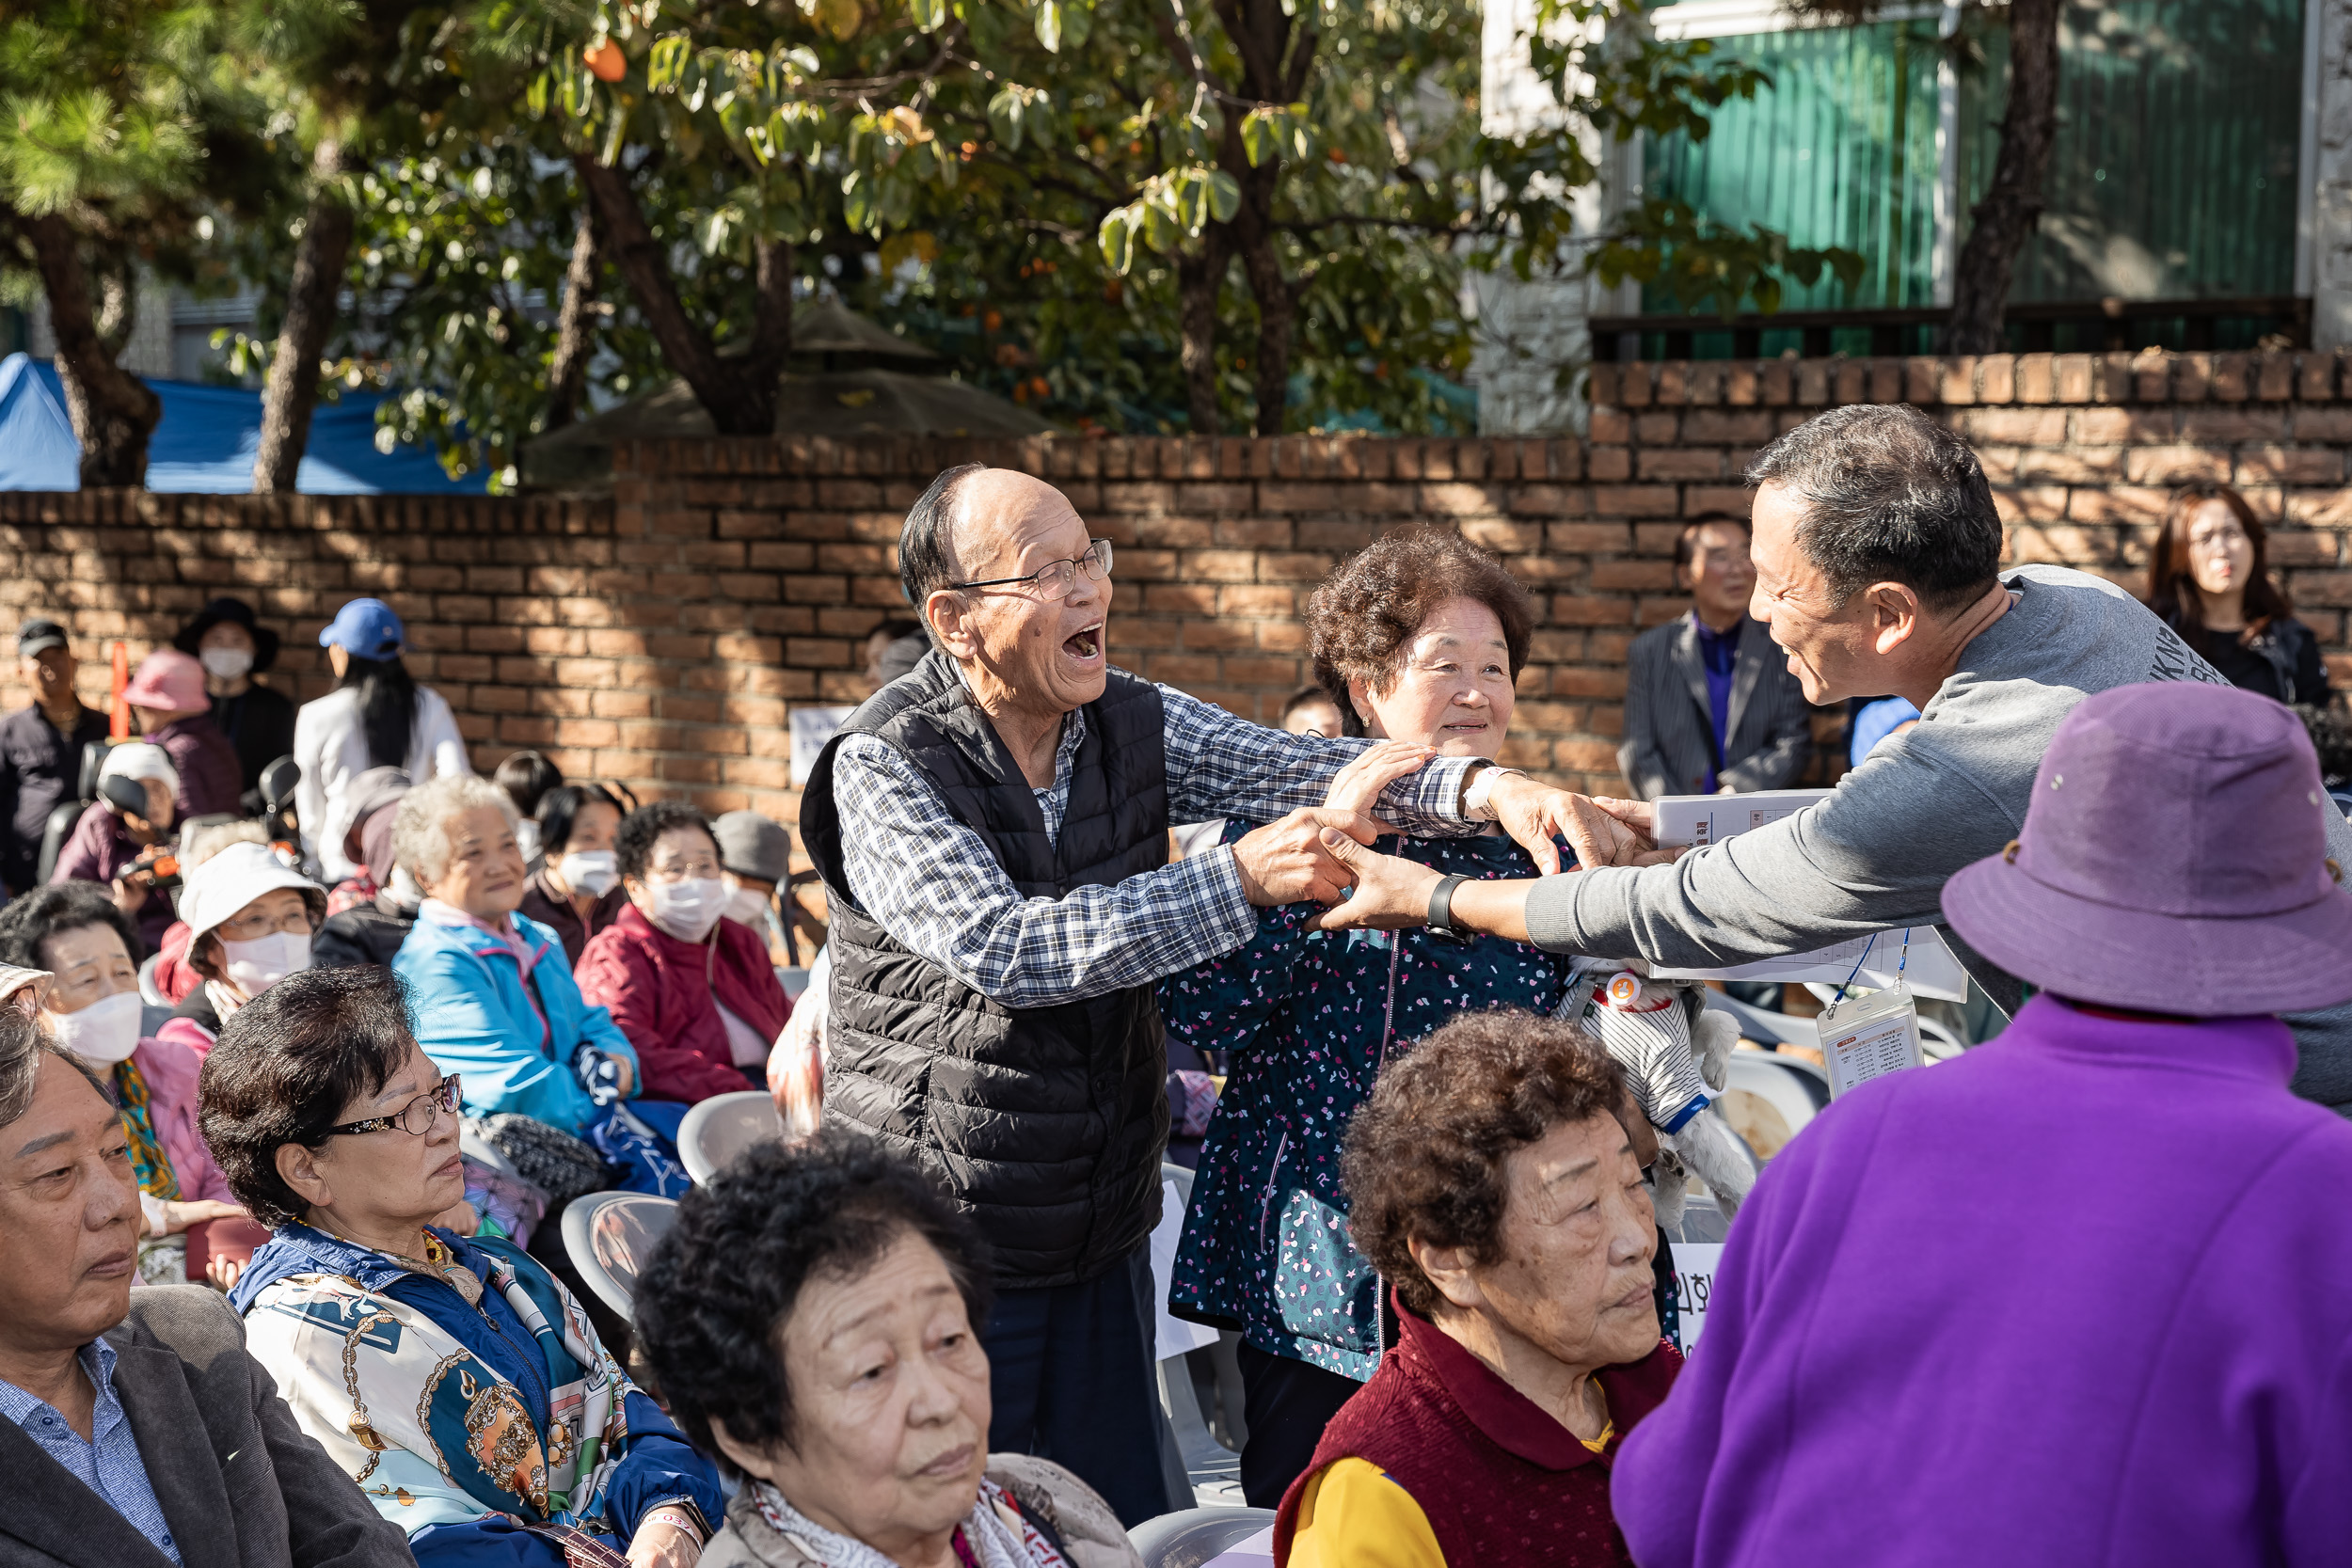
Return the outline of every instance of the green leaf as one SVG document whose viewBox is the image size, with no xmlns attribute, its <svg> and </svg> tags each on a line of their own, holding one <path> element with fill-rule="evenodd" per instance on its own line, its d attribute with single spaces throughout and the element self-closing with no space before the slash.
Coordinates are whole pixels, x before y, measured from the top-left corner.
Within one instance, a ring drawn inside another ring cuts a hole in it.
<svg viewBox="0 0 2352 1568">
<path fill-rule="evenodd" d="M 1130 208 L 1122 207 L 1112 211 L 1104 217 L 1098 230 L 1098 245 L 1106 266 L 1117 276 L 1124 277 L 1129 271 L 1133 259 L 1133 220 Z"/>
<path fill-rule="evenodd" d="M 949 20 L 950 12 L 947 0 L 912 0 L 912 15 L 918 31 L 928 34 L 936 31 Z"/>
<path fill-rule="evenodd" d="M 1034 21 L 1035 33 L 1040 44 L 1050 53 L 1059 53 L 1063 24 L 1063 9 L 1059 0 L 1039 0 L 1035 12 Z"/>
<path fill-rule="evenodd" d="M 647 59 L 647 82 L 649 90 L 657 93 L 669 91 L 675 87 L 681 78 L 691 52 L 691 40 L 683 33 L 668 35 L 657 40 L 649 52 Z"/>
<path fill-rule="evenodd" d="M 1092 0 L 1066 0 L 1062 21 L 1062 30 L 1064 40 L 1074 48 L 1083 46 L 1090 35 L 1094 20 Z"/>
<path fill-rule="evenodd" d="M 1231 174 L 1220 169 L 1212 173 L 1209 182 L 1209 204 L 1212 216 L 1218 222 L 1231 222 L 1237 214 L 1241 196 L 1238 181 Z"/>
<path fill-rule="evenodd" d="M 874 216 L 873 195 L 873 182 L 861 171 L 853 170 L 844 177 L 842 183 L 843 213 L 845 221 L 853 231 L 866 231 L 871 228 Z"/>
<path fill-rule="evenodd" d="M 1270 110 L 1261 107 L 1252 110 L 1243 118 L 1241 135 L 1245 155 L 1252 167 L 1262 166 L 1268 159 L 1279 156 L 1279 142 Z"/>
<path fill-rule="evenodd" d="M 988 103 L 987 112 L 992 130 L 998 141 L 1009 151 L 1018 151 L 1023 144 L 1026 104 L 1021 87 L 1009 84 L 993 96 Z"/>
</svg>

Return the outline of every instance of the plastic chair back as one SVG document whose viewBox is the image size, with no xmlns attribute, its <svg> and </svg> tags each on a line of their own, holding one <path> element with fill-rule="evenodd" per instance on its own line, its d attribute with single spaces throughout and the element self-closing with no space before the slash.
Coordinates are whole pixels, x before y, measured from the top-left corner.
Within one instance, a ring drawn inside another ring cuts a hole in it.
<svg viewBox="0 0 2352 1568">
<path fill-rule="evenodd" d="M 1147 1568 L 1200 1568 L 1232 1547 L 1272 1528 L 1277 1517 L 1274 1510 L 1242 1507 L 1200 1507 L 1163 1515 L 1144 1522 L 1130 1530 L 1128 1540 Z"/>
<path fill-rule="evenodd" d="M 760 1144 L 784 1140 L 783 1123 L 772 1100 L 763 1091 L 748 1090 L 716 1096 L 693 1105 L 680 1123 L 677 1143 L 680 1158 L 691 1179 L 700 1185 L 743 1152 Z"/>
<path fill-rule="evenodd" d="M 612 1192 L 591 1195 L 574 1201 L 564 1212 L 562 1226 L 566 1253 L 584 1282 L 605 1306 L 624 1320 L 633 1322 L 633 1297 L 636 1283 L 656 1244 L 675 1221 L 676 1201 L 646 1194 Z"/>
</svg>

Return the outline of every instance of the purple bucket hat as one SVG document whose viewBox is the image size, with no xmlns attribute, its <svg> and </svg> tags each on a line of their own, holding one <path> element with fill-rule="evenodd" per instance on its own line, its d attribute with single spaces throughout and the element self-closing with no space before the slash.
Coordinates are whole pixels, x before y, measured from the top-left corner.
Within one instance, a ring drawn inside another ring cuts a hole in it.
<svg viewBox="0 0 2352 1568">
<path fill-rule="evenodd" d="M 2323 812 L 2333 810 L 2303 724 L 2280 704 L 2236 689 L 2183 681 L 2125 686 L 2085 698 L 2059 726 L 2039 768 L 2021 836 L 2003 851 L 1962 869 L 1946 883 L 1942 910 L 1952 928 L 1989 958 L 2039 988 L 2081 1002 L 2199 1017 L 2262 1015 L 2325 1007 L 2352 998 L 2352 901 L 2328 855 Z"/>
</svg>

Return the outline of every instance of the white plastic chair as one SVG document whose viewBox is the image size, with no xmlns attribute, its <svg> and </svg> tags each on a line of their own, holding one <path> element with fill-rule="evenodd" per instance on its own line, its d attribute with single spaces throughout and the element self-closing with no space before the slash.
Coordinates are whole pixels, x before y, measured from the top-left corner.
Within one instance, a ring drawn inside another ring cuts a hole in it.
<svg viewBox="0 0 2352 1568">
<path fill-rule="evenodd" d="M 1200 1407 L 1191 1366 L 1193 1356 L 1210 1354 L 1208 1346 L 1200 1351 L 1172 1355 L 1159 1361 L 1156 1368 L 1163 1407 L 1174 1443 L 1165 1457 L 1173 1496 L 1189 1496 L 1209 1503 L 1240 1500 L 1239 1455 L 1217 1441 Z M 1188 1210 L 1195 1173 L 1183 1166 L 1164 1161 L 1161 1173 L 1164 1185 L 1173 1185 L 1180 1206 Z"/>
<path fill-rule="evenodd" d="M 675 1220 L 676 1201 L 648 1194 L 607 1192 L 578 1198 L 564 1211 L 562 1225 L 565 1251 L 583 1280 L 603 1304 L 625 1321 L 633 1323 L 633 1290 L 656 1244 Z"/>
<path fill-rule="evenodd" d="M 691 1178 L 700 1185 L 740 1154 L 763 1142 L 783 1142 L 783 1124 L 771 1098 L 764 1091 L 747 1090 L 712 1097 L 691 1106 L 680 1123 L 677 1143 L 680 1159 Z"/>
<path fill-rule="evenodd" d="M 1242 1507 L 1216 1506 L 1195 1508 L 1150 1519 L 1129 1530 L 1130 1543 L 1147 1568 L 1200 1568 L 1254 1536 L 1270 1530 L 1277 1518 L 1273 1510 Z"/>
</svg>

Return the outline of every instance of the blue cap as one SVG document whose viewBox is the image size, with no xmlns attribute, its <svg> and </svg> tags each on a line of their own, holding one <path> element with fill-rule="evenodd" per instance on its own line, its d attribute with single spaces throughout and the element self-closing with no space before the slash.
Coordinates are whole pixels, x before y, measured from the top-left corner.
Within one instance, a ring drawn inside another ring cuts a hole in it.
<svg viewBox="0 0 2352 1568">
<path fill-rule="evenodd" d="M 347 602 L 318 638 L 321 647 L 340 645 L 354 657 L 373 659 L 388 659 L 400 654 L 405 646 L 405 629 L 401 621 L 388 605 L 374 598 L 361 598 Z"/>
</svg>

